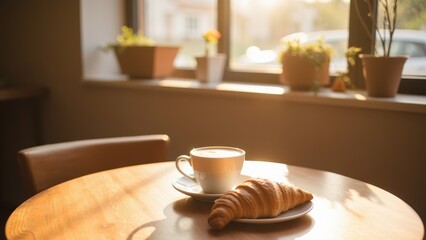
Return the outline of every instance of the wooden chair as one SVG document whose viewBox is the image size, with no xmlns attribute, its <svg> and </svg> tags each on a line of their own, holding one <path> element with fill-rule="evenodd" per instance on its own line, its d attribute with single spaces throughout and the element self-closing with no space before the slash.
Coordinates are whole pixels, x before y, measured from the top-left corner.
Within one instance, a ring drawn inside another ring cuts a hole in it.
<svg viewBox="0 0 426 240">
<path fill-rule="evenodd" d="M 167 135 L 145 135 L 137 136 L 83 140 L 51 144 L 33 147 L 21 150 L 17 153 L 18 162 L 20 166 L 23 179 L 24 188 L 29 194 L 33 195 L 55 185 L 71 179 L 92 173 L 110 169 L 153 162 L 166 161 L 167 157 L 170 140 Z"/>
</svg>

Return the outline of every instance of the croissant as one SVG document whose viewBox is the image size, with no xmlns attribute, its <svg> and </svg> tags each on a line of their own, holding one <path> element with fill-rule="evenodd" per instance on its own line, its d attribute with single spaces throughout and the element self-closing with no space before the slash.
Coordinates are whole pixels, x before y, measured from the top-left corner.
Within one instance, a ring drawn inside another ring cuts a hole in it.
<svg viewBox="0 0 426 240">
<path fill-rule="evenodd" d="M 216 200 L 212 208 L 212 210 L 208 220 L 209 225 L 214 229 L 219 230 L 223 228 L 231 221 L 238 218 L 250 218 L 273 217 L 277 216 L 281 213 L 301 204 L 311 200 L 313 196 L 312 194 L 301 189 L 300 188 L 266 179 L 256 178 L 246 180 L 235 188 L 234 190 L 229 191 Z"/>
</svg>

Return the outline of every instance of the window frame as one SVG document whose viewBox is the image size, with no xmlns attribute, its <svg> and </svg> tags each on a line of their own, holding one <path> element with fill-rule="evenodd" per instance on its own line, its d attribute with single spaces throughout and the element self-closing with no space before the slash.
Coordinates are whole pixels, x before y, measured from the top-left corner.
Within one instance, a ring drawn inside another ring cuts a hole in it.
<svg viewBox="0 0 426 240">
<path fill-rule="evenodd" d="M 355 10 L 355 0 L 351 0 L 349 12 L 349 29 L 348 47 L 353 46 L 358 46 L 362 48 L 364 53 L 373 53 L 374 39 L 370 40 L 361 24 L 361 20 L 367 23 L 369 30 L 374 33 L 371 20 L 367 16 L 367 14 L 362 14 L 364 19 L 360 19 Z M 230 55 L 230 42 L 231 0 L 217 0 L 217 29 L 222 33 L 222 37 L 218 45 L 218 52 Z M 255 83 L 278 84 L 281 75 L 276 73 L 254 72 L 248 72 L 229 69 L 229 59 L 227 59 L 224 75 L 224 81 Z M 417 77 L 402 77 L 398 93 L 424 95 L 426 95 L 426 77 L 421 76 Z M 137 10 L 142 8 L 139 4 L 143 4 L 144 0 L 126 0 L 126 18 L 125 20 L 127 25 L 135 29 L 139 29 L 139 14 Z M 358 89 L 365 90 L 365 83 L 362 71 L 362 64 L 359 58 L 354 69 L 349 71 L 349 75 L 354 81 Z M 195 69 L 191 68 L 179 68 L 174 71 L 173 77 L 188 78 L 195 78 Z M 359 4 L 360 12 L 368 11 L 366 4 Z M 378 0 L 369 0 L 376 11 Z M 332 74 L 330 83 L 333 83 L 335 77 Z"/>
</svg>

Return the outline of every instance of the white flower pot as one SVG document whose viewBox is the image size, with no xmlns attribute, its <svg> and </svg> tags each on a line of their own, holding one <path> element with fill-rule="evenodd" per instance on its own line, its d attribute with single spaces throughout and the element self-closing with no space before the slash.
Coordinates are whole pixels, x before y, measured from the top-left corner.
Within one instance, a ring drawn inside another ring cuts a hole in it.
<svg viewBox="0 0 426 240">
<path fill-rule="evenodd" d="M 202 57 L 196 57 L 197 64 L 196 75 L 197 79 L 201 82 L 207 83 L 210 82 L 221 82 L 222 80 L 226 62 L 226 55 L 224 54 L 218 54 L 214 56 Z"/>
</svg>

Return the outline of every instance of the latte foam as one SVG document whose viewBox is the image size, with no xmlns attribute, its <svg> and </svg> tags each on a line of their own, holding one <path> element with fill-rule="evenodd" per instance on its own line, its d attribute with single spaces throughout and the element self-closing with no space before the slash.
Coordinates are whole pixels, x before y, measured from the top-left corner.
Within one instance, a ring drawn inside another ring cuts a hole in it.
<svg viewBox="0 0 426 240">
<path fill-rule="evenodd" d="M 234 157 L 239 156 L 243 154 L 243 152 L 236 149 L 218 148 L 201 148 L 199 149 L 195 149 L 190 153 L 193 155 L 201 157 L 214 158 L 223 158 Z"/>
</svg>

